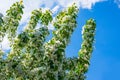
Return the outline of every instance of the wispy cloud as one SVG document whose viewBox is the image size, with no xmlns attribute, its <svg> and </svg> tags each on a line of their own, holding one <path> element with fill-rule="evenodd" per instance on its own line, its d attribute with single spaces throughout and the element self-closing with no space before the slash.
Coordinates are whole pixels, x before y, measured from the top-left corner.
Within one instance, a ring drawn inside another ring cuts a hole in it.
<svg viewBox="0 0 120 80">
<path fill-rule="evenodd" d="M 103 0 L 68 0 L 70 1 L 66 0 L 58 0 L 58 2 L 61 6 L 66 7 L 71 4 L 74 3 L 76 3 L 78 7 L 89 9 L 93 8 L 92 7 L 95 3 L 105 1 Z"/>
<path fill-rule="evenodd" d="M 9 50 L 10 49 L 10 45 L 8 44 L 10 44 L 8 39 L 7 36 L 7 34 L 3 39 L 2 44 L 1 42 L 2 47 L 1 45 L 2 49 L 2 50 L 6 51 L 4 50 Z"/>
<path fill-rule="evenodd" d="M 23 1 L 24 5 L 25 9 L 24 7 L 24 13 L 22 17 L 22 21 L 21 19 L 20 24 L 21 26 L 29 21 L 30 14 L 32 10 L 40 8 L 47 8 L 51 9 L 53 13 L 57 13 L 60 9 L 63 9 L 67 7 L 73 3 L 76 3 L 78 7 L 89 9 L 91 9 L 94 4 L 95 6 L 95 3 L 103 1 L 104 0 L 25 0 Z M 12 4 L 20 0 L 1 0 L 0 5 L 0 13 L 4 14 L 4 15 L 6 14 L 6 10 L 8 10 Z M 2 42 L 2 46 L 4 50 L 5 50 L 9 49 L 9 45 L 7 44 L 10 44 L 6 42 L 8 42 L 8 39 L 5 37 L 4 41 Z M 54 29 L 54 28 L 50 23 L 49 27 L 50 25 L 49 29 Z"/>
<path fill-rule="evenodd" d="M 25 5 L 23 17 L 21 21 L 21 25 L 24 21 L 25 23 L 30 15 L 30 12 L 35 9 L 37 9 L 41 7 L 45 8 L 49 8 L 50 9 L 54 11 L 52 12 L 57 12 L 61 7 L 64 8 L 73 3 L 76 3 L 79 7 L 84 8 L 90 9 L 93 7 L 91 6 L 95 4 L 95 3 L 103 1 L 104 0 L 51 0 L 53 1 L 49 0 L 24 0 L 24 7 Z M 0 12 L 4 14 L 5 14 L 6 10 L 10 8 L 10 6 L 15 2 L 20 0 L 2 0 L 0 3 Z"/>
<path fill-rule="evenodd" d="M 120 0 L 114 0 L 114 1 L 118 6 L 119 9 L 120 7 Z"/>
</svg>

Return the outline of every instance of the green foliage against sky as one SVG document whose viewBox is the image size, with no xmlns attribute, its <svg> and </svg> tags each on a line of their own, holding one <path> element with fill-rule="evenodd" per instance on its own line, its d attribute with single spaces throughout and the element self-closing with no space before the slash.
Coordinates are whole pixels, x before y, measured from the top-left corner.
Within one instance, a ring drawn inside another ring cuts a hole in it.
<svg viewBox="0 0 120 80">
<path fill-rule="evenodd" d="M 1 50 L 0 51 L 0 79 L 3 80 L 83 80 L 85 79 L 85 75 L 83 75 L 87 72 L 89 64 L 90 57 L 93 50 L 92 44 L 93 45 L 95 31 L 95 27 L 96 25 L 94 20 L 93 19 L 89 19 L 83 27 L 82 35 L 83 41 L 80 51 L 78 53 L 78 58 L 66 58 L 65 53 L 65 49 L 70 41 L 70 38 L 74 30 L 77 26 L 77 22 L 76 19 L 78 11 L 78 9 L 75 4 L 72 5 L 65 10 L 64 10 L 59 13 L 58 14 L 54 20 L 52 17 L 52 12 L 49 10 L 44 11 L 41 9 L 37 9 L 31 12 L 31 16 L 29 21 L 28 24 L 23 32 L 17 35 L 16 32 L 17 29 L 20 21 L 22 17 L 23 11 L 24 6 L 23 6 L 22 2 L 15 2 L 6 13 L 7 13 L 5 17 L 0 17 L 0 41 L 1 43 L 6 34 L 9 40 L 11 49 L 6 59 L 2 58 L 5 53 Z M 55 28 L 52 33 L 53 33 L 53 35 L 52 39 L 47 42 L 46 43 L 46 38 L 49 34 L 48 26 L 51 22 Z M 38 23 L 42 25 L 40 27 L 36 29 L 36 26 Z"/>
</svg>

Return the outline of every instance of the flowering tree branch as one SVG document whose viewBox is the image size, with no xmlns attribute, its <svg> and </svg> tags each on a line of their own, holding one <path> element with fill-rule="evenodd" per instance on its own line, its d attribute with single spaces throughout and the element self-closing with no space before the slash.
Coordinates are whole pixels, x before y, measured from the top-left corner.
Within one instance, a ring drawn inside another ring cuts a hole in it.
<svg viewBox="0 0 120 80">
<path fill-rule="evenodd" d="M 8 40 L 9 38 L 11 50 L 10 51 L 7 55 L 8 55 L 7 58 L 4 58 L 5 52 L 0 49 L 0 76 L 1 80 L 83 80 L 85 79 L 85 75 L 83 75 L 87 72 L 89 64 L 90 57 L 93 50 L 93 46 L 95 30 L 96 26 L 95 21 L 92 19 L 88 20 L 83 28 L 82 34 L 83 42 L 81 46 L 81 48 L 78 54 L 78 58 L 74 57 L 75 58 L 67 58 L 65 55 L 65 49 L 69 43 L 70 42 L 70 38 L 74 30 L 77 26 L 77 21 L 76 21 L 78 10 L 78 9 L 75 3 L 69 7 L 65 10 L 60 12 L 55 18 L 55 19 L 52 18 L 52 14 L 50 10 L 43 11 L 42 9 L 37 9 L 32 11 L 32 14 L 28 23 L 28 24 L 23 32 L 17 35 L 16 31 L 18 27 L 20 19 L 21 20 L 23 12 L 23 0 L 20 0 L 20 2 L 17 2 L 12 5 L 8 11 L 7 9 L 7 14 L 4 18 L 0 16 L 0 43 L 2 42 L 5 35 L 8 35 Z M 46 38 L 49 34 L 49 32 L 48 27 L 51 22 L 55 28 L 53 31 L 53 35 L 52 39 L 47 42 L 46 43 Z M 40 24 L 39 27 L 36 25 Z M 37 26 L 38 28 L 35 27 Z"/>
</svg>

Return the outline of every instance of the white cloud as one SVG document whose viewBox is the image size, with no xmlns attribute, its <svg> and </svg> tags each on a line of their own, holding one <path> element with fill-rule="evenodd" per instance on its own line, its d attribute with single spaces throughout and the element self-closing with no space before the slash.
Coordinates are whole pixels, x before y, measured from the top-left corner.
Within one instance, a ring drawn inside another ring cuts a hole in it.
<svg viewBox="0 0 120 80">
<path fill-rule="evenodd" d="M 1 42 L 2 50 L 9 50 L 10 48 L 10 43 L 7 37 L 7 34 L 3 39 L 2 44 Z"/>
<path fill-rule="evenodd" d="M 24 5 L 25 9 L 24 7 L 24 13 L 22 17 L 22 19 L 20 23 L 21 26 L 23 23 L 27 23 L 29 19 L 31 11 L 35 9 L 37 9 L 41 7 L 43 8 L 47 8 L 51 9 L 54 13 L 57 13 L 61 7 L 61 9 L 63 9 L 75 2 L 76 3 L 78 7 L 84 8 L 91 9 L 91 8 L 95 3 L 103 1 L 104 0 L 23 0 Z M 20 1 L 18 0 L 1 0 L 0 3 L 0 13 L 4 14 L 4 15 L 6 14 L 6 10 L 8 10 L 12 4 L 16 2 L 16 1 Z M 7 45 L 8 43 L 8 39 L 5 37 L 4 41 L 2 42 L 2 46 L 4 50 L 9 49 L 9 45 Z M 54 28 L 50 23 L 49 27 L 50 25 L 49 29 L 54 29 Z"/>
<path fill-rule="evenodd" d="M 91 9 L 92 5 L 93 5 L 97 2 L 104 1 L 102 0 L 51 0 L 53 1 L 49 0 L 24 0 L 24 4 L 25 8 L 24 9 L 24 13 L 22 19 L 20 23 L 21 25 L 23 22 L 27 22 L 27 21 L 30 16 L 30 14 L 32 10 L 40 8 L 40 7 L 49 8 L 54 12 L 57 12 L 61 6 L 62 7 L 64 8 L 71 4 L 75 2 L 77 5 L 83 8 L 86 8 Z M 5 14 L 6 10 L 7 10 L 11 7 L 10 6 L 15 2 L 20 0 L 2 0 L 0 3 L 0 12 L 4 14 Z"/>
<path fill-rule="evenodd" d="M 119 9 L 120 7 L 120 0 L 114 0 L 114 1 L 118 6 Z"/>
<path fill-rule="evenodd" d="M 42 7 L 48 8 L 52 9 L 57 6 L 57 8 L 64 7 L 66 7 L 70 4 L 74 3 L 74 2 L 79 6 L 83 8 L 86 8 L 91 9 L 92 5 L 93 5 L 98 2 L 102 1 L 104 0 L 51 0 L 53 1 L 49 0 L 24 0 L 24 7 L 25 5 L 24 12 L 22 22 L 24 22 L 28 17 L 29 15 L 30 17 L 30 12 L 35 9 Z M 4 14 L 5 14 L 6 10 L 10 8 L 10 6 L 15 2 L 20 0 L 2 0 L 0 3 L 0 12 Z M 115 0 L 118 1 L 120 0 Z"/>
<path fill-rule="evenodd" d="M 58 6 L 56 6 L 52 9 L 52 13 L 56 13 L 60 7 L 61 6 L 56 5 Z"/>
<path fill-rule="evenodd" d="M 1 11 L 4 15 L 6 11 L 6 10 L 10 8 L 10 6 L 16 1 L 20 1 L 18 0 L 1 0 L 0 5 L 0 13 Z"/>
<path fill-rule="evenodd" d="M 80 7 L 85 8 L 91 9 L 94 4 L 95 6 L 95 3 L 103 1 L 101 0 L 80 0 Z"/>
<path fill-rule="evenodd" d="M 60 5 L 64 7 L 66 7 L 71 4 L 74 3 L 76 3 L 78 7 L 84 8 L 91 9 L 91 8 L 95 3 L 100 2 L 105 0 L 57 0 L 59 4 Z"/>
</svg>

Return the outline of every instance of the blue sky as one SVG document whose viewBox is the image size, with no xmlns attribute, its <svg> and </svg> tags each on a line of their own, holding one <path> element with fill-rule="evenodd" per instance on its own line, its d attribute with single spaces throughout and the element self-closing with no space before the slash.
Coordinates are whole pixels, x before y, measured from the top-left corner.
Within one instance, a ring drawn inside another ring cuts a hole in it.
<svg viewBox="0 0 120 80">
<path fill-rule="evenodd" d="M 68 57 L 77 56 L 77 54 L 81 46 L 82 39 L 81 37 L 81 33 L 82 27 L 89 18 L 94 18 L 96 21 L 97 26 L 96 29 L 95 43 L 94 44 L 95 48 L 93 53 L 91 57 L 91 65 L 90 65 L 88 73 L 85 75 L 87 75 L 87 79 L 85 80 L 120 80 L 119 73 L 120 75 L 120 68 L 119 70 L 120 64 L 120 42 L 119 44 L 120 39 L 119 34 L 120 36 L 120 20 L 119 22 L 120 16 L 120 0 L 108 0 L 104 1 L 98 0 L 77 0 L 80 1 L 79 7 L 80 5 L 80 10 L 78 14 L 77 23 L 78 21 L 78 26 L 73 34 L 71 38 L 71 42 L 70 43 L 66 49 L 66 56 Z M 49 8 L 53 11 L 59 9 L 57 10 L 63 9 L 66 7 L 66 0 L 56 0 L 50 1 L 42 0 L 44 4 L 39 3 L 37 2 L 41 0 L 36 0 L 36 2 L 33 0 L 26 0 L 24 4 L 28 9 L 23 10 L 26 12 L 24 15 L 22 20 L 20 24 L 22 25 L 26 23 L 28 20 L 29 12 L 31 12 L 31 10 L 38 8 L 44 5 L 45 8 Z M 3 0 L 0 4 L 0 13 L 1 11 L 4 15 L 6 9 L 8 9 L 8 7 L 14 2 L 18 0 L 11 0 L 13 1 L 7 0 Z M 6 51 L 7 49 L 8 51 L 9 47 L 5 45 L 8 44 L 7 41 L 7 39 L 5 39 L 3 43 L 3 45 L 5 48 Z M 76 0 L 70 0 L 70 2 L 68 1 L 67 3 L 71 3 L 73 1 L 78 1 Z M 32 5 L 30 4 L 33 3 Z M 32 6 L 35 5 L 34 7 Z M 3 9 L 4 7 L 5 9 Z"/>
<path fill-rule="evenodd" d="M 96 48 L 93 53 L 91 61 L 90 71 L 88 73 L 88 79 L 86 80 L 120 80 L 120 49 L 120 42 L 119 44 L 120 38 L 120 21 L 119 22 L 120 16 L 120 10 L 117 5 L 112 2 L 113 1 L 109 1 L 107 2 L 99 3 L 94 6 L 93 11 L 94 12 L 87 12 L 84 10 L 83 9 L 83 13 L 85 12 L 88 16 L 88 17 L 92 16 L 91 17 L 95 18 L 95 19 L 97 23 L 96 40 L 95 46 Z"/>
<path fill-rule="evenodd" d="M 86 23 L 84 22 L 90 18 L 94 18 L 96 21 L 97 26 L 95 40 L 95 45 L 94 43 L 95 48 L 91 58 L 91 64 L 88 73 L 86 75 L 88 76 L 86 80 L 120 80 L 120 46 L 119 40 L 120 42 L 120 20 L 119 22 L 120 16 L 120 8 L 111 0 L 112 1 L 108 1 L 97 3 L 93 6 L 91 10 L 85 9 L 80 9 L 80 11 L 78 17 L 78 28 L 77 28 L 72 36 L 72 38 L 71 42 L 67 48 L 67 56 L 77 56 L 76 52 L 77 53 L 80 47 L 81 39 L 81 32 L 82 26 Z"/>
</svg>

